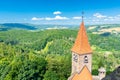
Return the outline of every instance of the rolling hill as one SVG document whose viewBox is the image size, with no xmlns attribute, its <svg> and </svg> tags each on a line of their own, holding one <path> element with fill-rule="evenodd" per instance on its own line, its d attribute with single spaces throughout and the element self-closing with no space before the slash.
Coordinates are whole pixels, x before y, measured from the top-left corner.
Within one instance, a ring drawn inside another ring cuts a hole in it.
<svg viewBox="0 0 120 80">
<path fill-rule="evenodd" d="M 3 23 L 5 24 L 0 24 L 0 31 L 5 31 L 11 29 L 22 29 L 30 30 L 34 30 L 38 29 L 34 26 L 26 24 L 16 23 Z"/>
</svg>

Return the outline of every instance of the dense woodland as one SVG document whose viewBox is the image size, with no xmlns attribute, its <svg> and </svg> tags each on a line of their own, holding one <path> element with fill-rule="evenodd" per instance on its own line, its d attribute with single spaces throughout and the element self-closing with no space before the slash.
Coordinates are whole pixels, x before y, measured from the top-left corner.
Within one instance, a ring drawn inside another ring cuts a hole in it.
<svg viewBox="0 0 120 80">
<path fill-rule="evenodd" d="M 66 79 L 70 76 L 71 70 L 71 52 L 70 50 L 74 42 L 77 35 L 77 30 L 61 29 L 55 30 L 33 31 L 23 30 L 16 30 L 0 31 L 0 80 L 68 80 Z M 102 66 L 106 68 L 108 74 L 116 68 L 120 63 L 120 35 L 112 34 L 107 35 L 103 34 L 102 35 L 96 34 L 92 34 L 91 31 L 88 31 L 88 35 L 89 39 L 93 52 L 93 58 L 92 73 L 93 75 L 97 75 L 98 73 L 98 68 Z"/>
</svg>

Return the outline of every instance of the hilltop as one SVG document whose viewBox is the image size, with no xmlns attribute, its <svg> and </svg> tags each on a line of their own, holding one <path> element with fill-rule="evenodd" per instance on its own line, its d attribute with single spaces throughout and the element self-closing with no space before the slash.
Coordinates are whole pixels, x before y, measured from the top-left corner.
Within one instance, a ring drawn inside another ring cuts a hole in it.
<svg viewBox="0 0 120 80">
<path fill-rule="evenodd" d="M 38 28 L 35 28 L 35 26 L 27 24 L 15 23 L 3 23 L 5 24 L 0 24 L 0 31 L 4 31 L 12 29 L 21 29 L 32 30 L 36 30 Z"/>
</svg>

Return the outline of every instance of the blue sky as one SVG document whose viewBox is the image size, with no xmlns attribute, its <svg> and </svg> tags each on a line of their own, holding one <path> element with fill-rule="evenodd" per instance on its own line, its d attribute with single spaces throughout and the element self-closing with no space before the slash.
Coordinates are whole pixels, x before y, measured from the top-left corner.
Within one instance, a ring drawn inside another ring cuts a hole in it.
<svg viewBox="0 0 120 80">
<path fill-rule="evenodd" d="M 120 23 L 120 0 L 0 0 L 0 23 L 25 23 L 42 24 L 77 24 L 75 25 L 80 24 L 81 20 L 81 12 L 84 11 L 84 20 L 86 24 L 105 24 Z"/>
</svg>

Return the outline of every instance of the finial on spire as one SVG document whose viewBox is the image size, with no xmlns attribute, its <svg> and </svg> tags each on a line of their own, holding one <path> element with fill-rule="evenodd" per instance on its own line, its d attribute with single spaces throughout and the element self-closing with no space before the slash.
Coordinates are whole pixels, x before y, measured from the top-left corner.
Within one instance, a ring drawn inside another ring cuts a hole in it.
<svg viewBox="0 0 120 80">
<path fill-rule="evenodd" d="M 82 10 L 82 22 L 84 19 L 84 12 Z"/>
</svg>

